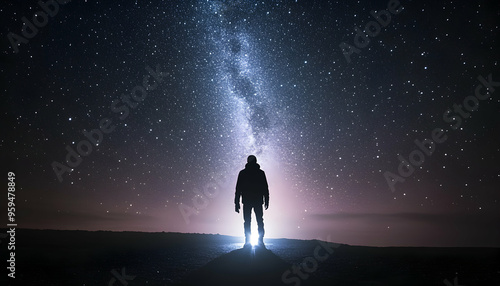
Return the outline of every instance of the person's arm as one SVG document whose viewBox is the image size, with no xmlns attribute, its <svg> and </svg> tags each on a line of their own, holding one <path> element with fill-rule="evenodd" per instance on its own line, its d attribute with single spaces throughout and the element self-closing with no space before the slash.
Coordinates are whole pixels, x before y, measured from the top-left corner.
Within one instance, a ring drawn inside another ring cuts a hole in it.
<svg viewBox="0 0 500 286">
<path fill-rule="evenodd" d="M 266 172 L 262 171 L 263 181 L 264 199 L 264 206 L 266 210 L 268 209 L 269 205 L 269 192 L 268 185 L 265 173 Z"/>
<path fill-rule="evenodd" d="M 238 214 L 239 212 L 240 206 L 241 188 L 242 190 L 241 171 L 238 176 L 236 187 L 234 202 L 235 204 L 235 210 Z"/>
</svg>

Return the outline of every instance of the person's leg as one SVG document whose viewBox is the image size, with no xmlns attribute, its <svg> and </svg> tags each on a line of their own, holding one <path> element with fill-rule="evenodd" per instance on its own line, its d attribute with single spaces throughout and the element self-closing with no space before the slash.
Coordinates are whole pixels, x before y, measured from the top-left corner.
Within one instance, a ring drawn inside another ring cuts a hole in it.
<svg viewBox="0 0 500 286">
<path fill-rule="evenodd" d="M 244 204 L 243 207 L 244 226 L 245 236 L 245 244 L 250 243 L 251 235 L 251 216 L 252 206 L 248 204 Z"/>
<path fill-rule="evenodd" d="M 263 208 L 262 204 L 261 204 L 254 206 L 254 209 L 256 217 L 258 227 L 259 239 L 259 243 L 263 243 L 263 239 L 265 232 L 264 228 L 263 215 Z"/>
</svg>

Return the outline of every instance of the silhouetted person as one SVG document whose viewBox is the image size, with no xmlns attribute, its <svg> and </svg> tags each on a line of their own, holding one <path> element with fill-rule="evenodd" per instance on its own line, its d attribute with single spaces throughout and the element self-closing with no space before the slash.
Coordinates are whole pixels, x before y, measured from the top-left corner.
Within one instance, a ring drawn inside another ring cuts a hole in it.
<svg viewBox="0 0 500 286">
<path fill-rule="evenodd" d="M 259 240 L 259 245 L 263 246 L 264 229 L 263 214 L 263 203 L 267 211 L 269 204 L 269 193 L 267 181 L 264 171 L 260 169 L 260 165 L 258 164 L 255 155 L 250 155 L 247 159 L 247 163 L 244 169 L 239 172 L 236 188 L 234 203 L 235 203 L 235 211 L 239 214 L 240 206 L 240 198 L 242 196 L 245 238 L 245 246 L 249 246 L 251 237 L 251 217 L 252 209 L 254 210 L 258 226 Z"/>
</svg>

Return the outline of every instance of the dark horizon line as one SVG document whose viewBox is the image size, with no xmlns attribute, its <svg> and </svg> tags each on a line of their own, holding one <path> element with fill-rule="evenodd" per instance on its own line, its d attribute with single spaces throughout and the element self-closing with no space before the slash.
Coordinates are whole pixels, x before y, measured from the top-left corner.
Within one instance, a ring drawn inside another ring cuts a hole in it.
<svg viewBox="0 0 500 286">
<path fill-rule="evenodd" d="M 126 233 L 132 233 L 155 234 L 171 234 L 194 235 L 203 235 L 222 236 L 234 238 L 244 238 L 241 236 L 235 236 L 216 233 L 195 233 L 173 232 L 168 232 L 164 231 L 158 232 L 133 231 L 127 230 L 128 231 L 105 230 L 98 230 L 68 229 L 48 229 L 26 228 L 16 228 L 16 231 L 22 230 L 35 231 L 50 231 L 73 232 L 91 232 Z M 328 243 L 337 244 L 340 246 L 358 247 L 375 248 L 431 248 L 435 249 L 442 248 L 450 249 L 454 248 L 465 249 L 491 249 L 500 250 L 500 246 L 496 247 L 497 246 L 408 246 L 381 246 L 359 245 L 353 245 L 345 243 L 339 243 L 335 242 L 323 241 Z M 308 239 L 286 238 L 266 238 L 266 240 L 286 240 L 309 241 L 321 241 L 316 239 Z M 0 230 L 2 232 L 10 229 L 1 227 Z"/>
</svg>

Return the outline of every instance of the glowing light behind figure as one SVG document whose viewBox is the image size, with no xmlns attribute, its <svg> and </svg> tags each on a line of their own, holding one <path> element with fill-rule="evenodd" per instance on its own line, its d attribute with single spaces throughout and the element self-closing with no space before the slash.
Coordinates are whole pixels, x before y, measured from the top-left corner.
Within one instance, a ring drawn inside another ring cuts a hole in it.
<svg viewBox="0 0 500 286">
<path fill-rule="evenodd" d="M 254 232 L 253 232 L 251 236 L 251 240 L 250 242 L 252 246 L 254 246 L 258 245 L 258 237 L 259 237 L 258 233 Z"/>
</svg>

